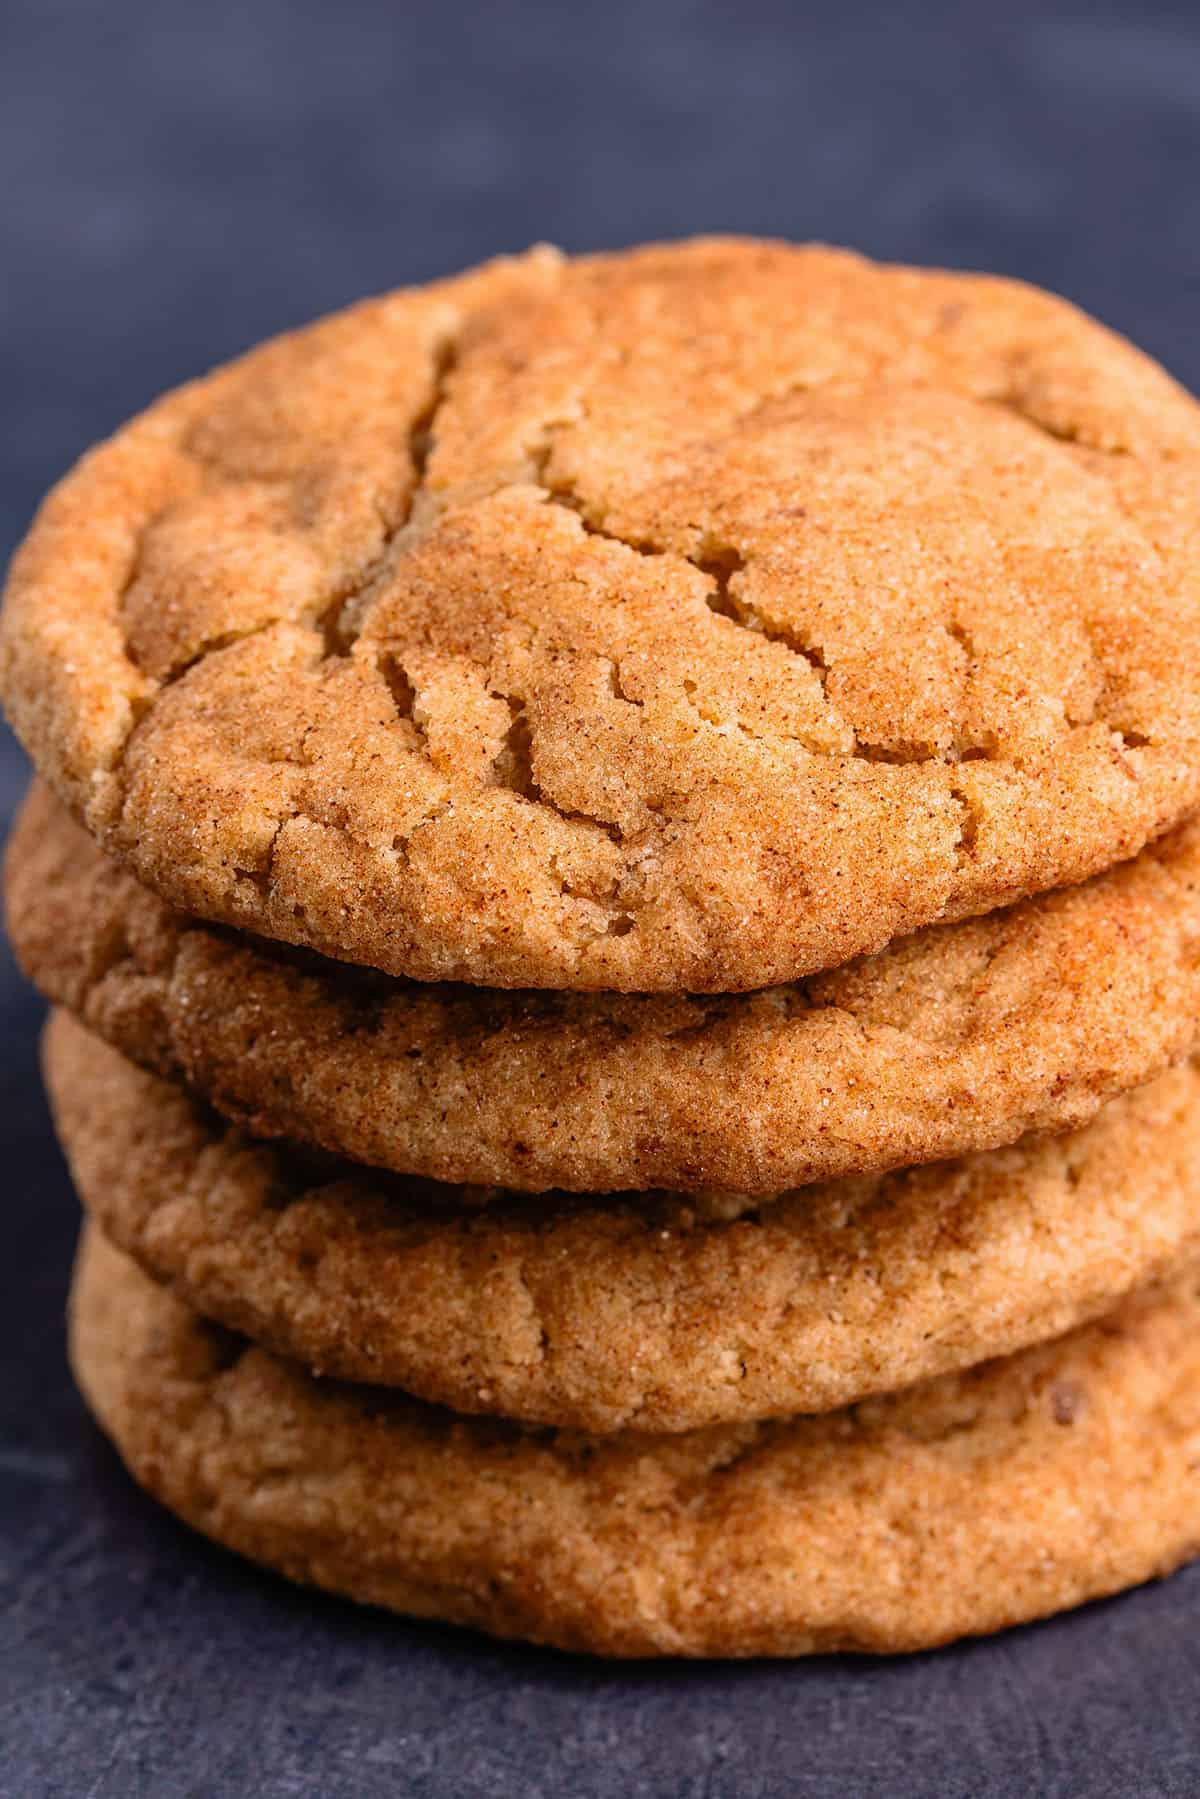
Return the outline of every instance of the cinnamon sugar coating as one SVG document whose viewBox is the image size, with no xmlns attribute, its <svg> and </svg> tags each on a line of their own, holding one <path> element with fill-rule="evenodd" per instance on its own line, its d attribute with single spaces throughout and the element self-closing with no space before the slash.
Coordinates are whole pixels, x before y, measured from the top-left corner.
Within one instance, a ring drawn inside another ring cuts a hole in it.
<svg viewBox="0 0 1200 1799">
<path fill-rule="evenodd" d="M 0 676 L 10 716 L 46 776 L 113 854 L 178 907 L 394 974 L 530 988 L 724 991 L 770 985 L 839 964 L 931 921 L 974 914 L 1089 875 L 1133 853 L 1200 801 L 1200 589 L 1197 578 L 1200 411 L 1158 368 L 1063 302 L 1006 280 L 878 267 L 842 252 L 731 240 L 704 240 L 572 262 L 545 251 L 361 306 L 273 344 L 164 400 L 83 461 L 47 501 L 9 577 Z"/>
</svg>

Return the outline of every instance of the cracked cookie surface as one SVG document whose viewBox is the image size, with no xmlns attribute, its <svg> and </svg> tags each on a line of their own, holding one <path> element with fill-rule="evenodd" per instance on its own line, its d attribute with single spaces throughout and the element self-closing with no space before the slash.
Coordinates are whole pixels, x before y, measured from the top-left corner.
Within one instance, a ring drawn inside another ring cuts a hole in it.
<svg viewBox="0 0 1200 1799">
<path fill-rule="evenodd" d="M 460 1410 L 609 1433 L 633 1426 L 669 1432 L 838 1407 L 1058 1335 L 1200 1256 L 1200 1077 L 1190 1065 L 1111 1105 L 1076 1134 L 884 1177 L 818 1185 L 758 1203 L 724 1194 L 685 1201 L 659 1194 L 521 1198 L 489 1191 L 469 1195 L 256 1144 L 57 1014 L 46 1038 L 45 1067 L 57 1124 L 84 1206 L 114 1241 L 197 1310 L 326 1374 L 401 1388 Z"/>
<path fill-rule="evenodd" d="M 875 956 L 791 986 L 735 997 L 559 995 L 404 983 L 206 926 L 173 910 L 110 861 L 43 786 L 33 791 L 7 850 L 8 935 L 21 964 L 40 989 L 139 1064 L 193 1088 L 257 1134 L 293 1138 L 363 1162 L 445 1181 L 532 1190 L 725 1189 L 767 1195 L 820 1178 L 879 1171 L 1011 1142 L 1027 1133 L 1080 1125 L 1110 1096 L 1138 1085 L 1193 1048 L 1200 1011 L 1200 824 L 1184 825 L 1093 881 L 896 942 Z"/>
<path fill-rule="evenodd" d="M 1127 1302 L 1111 1316 L 1053 1344 L 822 1418 L 720 1428 L 667 1438 L 636 1434 L 603 1439 L 458 1418 L 400 1397 L 313 1380 L 294 1366 L 205 1324 L 89 1231 L 77 1267 L 71 1307 L 72 1364 L 90 1406 L 139 1483 L 204 1534 L 299 1581 L 402 1612 L 477 1626 L 493 1633 L 611 1655 L 788 1656 L 837 1649 L 908 1651 L 1010 1626 L 1166 1573 L 1200 1547 L 1200 1305 L 1194 1280 Z"/>
<path fill-rule="evenodd" d="M 506 986 L 715 991 L 762 986 L 833 966 L 934 920 L 980 913 L 1127 858 L 1200 800 L 1200 527 L 1196 522 L 1200 411 L 1158 368 L 1060 300 L 1000 279 L 876 267 L 845 253 L 721 239 L 569 262 L 544 251 L 357 308 L 276 343 L 166 399 L 93 454 L 52 494 L 12 567 L 3 628 L 2 687 L 16 728 L 64 799 L 145 882 L 186 910 L 396 974 Z"/>
</svg>

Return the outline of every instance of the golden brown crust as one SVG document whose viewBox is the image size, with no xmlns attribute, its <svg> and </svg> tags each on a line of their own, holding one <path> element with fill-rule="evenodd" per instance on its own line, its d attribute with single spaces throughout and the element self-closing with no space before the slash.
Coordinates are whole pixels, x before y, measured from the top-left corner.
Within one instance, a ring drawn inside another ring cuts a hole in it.
<svg viewBox="0 0 1200 1799">
<path fill-rule="evenodd" d="M 1200 801 L 1200 594 L 1196 513 L 1200 412 L 1154 365 L 1061 302 L 1010 282 L 871 266 L 841 252 L 716 240 L 564 263 L 547 253 L 370 304 L 286 339 L 165 400 L 90 457 L 51 496 L 13 567 L 3 624 L 2 685 L 15 725 L 62 796 L 144 881 L 187 910 L 399 974 L 517 986 L 715 991 L 759 986 L 835 965 L 935 919 L 980 913 L 1128 857 Z"/>
<path fill-rule="evenodd" d="M 1051 1345 L 843 1413 L 770 1425 L 729 1427 L 672 1438 L 530 1435 L 488 1420 L 461 1420 L 406 1400 L 321 1382 L 200 1322 L 92 1233 L 83 1245 L 72 1302 L 72 1363 L 89 1404 L 140 1484 L 205 1534 L 294 1578 L 397 1610 L 605 1655 L 787 1656 L 830 1649 L 911 1650 L 1005 1627 L 1159 1576 L 1200 1550 L 1200 1303 L 1196 1280 L 1129 1302 L 1110 1318 Z"/>
<path fill-rule="evenodd" d="M 1059 1334 L 1200 1254 L 1200 1074 L 1188 1067 L 1111 1106 L 1076 1135 L 889 1177 L 806 1189 L 758 1207 L 728 1197 L 685 1203 L 659 1195 L 525 1199 L 497 1195 L 472 1215 L 458 1192 L 384 1179 L 340 1163 L 314 1166 L 220 1128 L 180 1092 L 144 1075 L 59 1013 L 47 1034 L 45 1071 L 59 1129 L 84 1205 L 119 1245 L 199 1311 L 326 1374 L 402 1388 L 457 1409 L 604 1432 L 635 1426 L 666 1431 L 836 1407 Z"/>
<path fill-rule="evenodd" d="M 1151 1077 L 1193 1047 L 1200 1006 L 1200 824 L 1185 825 L 1108 874 L 978 920 L 931 928 L 868 959 L 796 986 L 734 998 L 512 994 L 392 982 L 235 936 L 175 913 L 105 858 L 44 788 L 36 788 L 17 824 L 6 861 L 9 938 L 34 983 L 134 1060 L 167 1078 L 186 1081 L 257 1134 L 291 1137 L 361 1161 L 435 1179 L 529 1190 L 726 1189 L 765 1195 L 815 1180 L 908 1165 L 1084 1123 L 1106 1099 Z"/>
</svg>

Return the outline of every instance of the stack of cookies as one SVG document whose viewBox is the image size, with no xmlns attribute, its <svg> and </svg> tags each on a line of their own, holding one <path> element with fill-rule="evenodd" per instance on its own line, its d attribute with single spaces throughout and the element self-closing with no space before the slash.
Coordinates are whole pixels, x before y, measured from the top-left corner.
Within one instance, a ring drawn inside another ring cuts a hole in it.
<svg viewBox="0 0 1200 1799">
<path fill-rule="evenodd" d="M 402 1611 L 609 1655 L 741 1655 L 918 1648 L 1047 1613 L 1167 1571 L 1200 1545 L 1200 865 L 1200 409 L 1155 365 L 1059 300 L 1005 280 L 881 267 L 831 250 L 709 240 L 569 262 L 546 250 L 351 309 L 170 395 L 83 461 L 48 500 L 12 568 L 2 628 L 3 695 L 40 775 L 8 851 L 9 928 L 24 968 L 54 1003 L 44 1062 L 57 1124 L 88 1218 L 72 1299 L 72 1356 L 83 1394 L 137 1479 L 200 1531 L 295 1578 Z"/>
</svg>

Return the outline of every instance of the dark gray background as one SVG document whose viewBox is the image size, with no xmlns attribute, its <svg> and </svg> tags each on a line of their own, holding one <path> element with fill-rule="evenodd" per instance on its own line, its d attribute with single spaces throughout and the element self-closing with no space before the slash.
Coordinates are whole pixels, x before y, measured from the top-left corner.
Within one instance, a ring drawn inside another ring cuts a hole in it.
<svg viewBox="0 0 1200 1799">
<path fill-rule="evenodd" d="M 1188 384 L 1200 387 L 1200 13 L 1194 5 L 770 6 L 761 1 L 385 6 L 362 0 L 119 0 L 113 5 L 7 0 L 0 13 L 0 552 L 8 553 L 43 489 L 83 447 L 161 389 L 274 330 L 370 290 L 443 272 L 541 237 L 582 248 L 721 227 L 843 240 L 884 256 L 1006 269 L 1062 289 L 1157 352 Z M 0 1073 L 9 1252 L 0 1261 L 0 1788 L 7 1794 L 132 1799 L 137 1795 L 615 1795 L 772 1796 L 1195 1795 L 1200 1789 L 1200 1573 L 1004 1639 L 893 1665 L 609 1669 L 400 1623 L 294 1592 L 194 1540 L 136 1494 L 84 1417 L 63 1370 L 60 1315 L 75 1213 L 35 1082 L 33 1041 L 39 1008 L 3 965 Z M 0 800 L 10 809 L 24 769 L 9 742 L 0 750 Z"/>
</svg>

